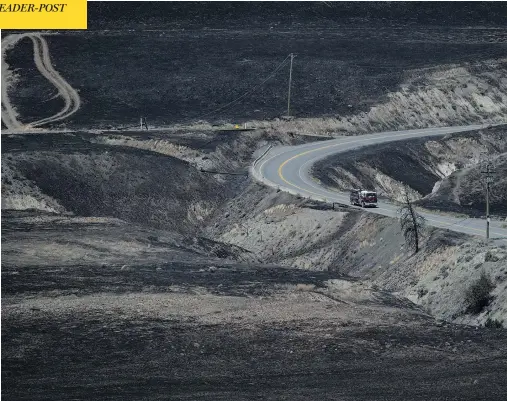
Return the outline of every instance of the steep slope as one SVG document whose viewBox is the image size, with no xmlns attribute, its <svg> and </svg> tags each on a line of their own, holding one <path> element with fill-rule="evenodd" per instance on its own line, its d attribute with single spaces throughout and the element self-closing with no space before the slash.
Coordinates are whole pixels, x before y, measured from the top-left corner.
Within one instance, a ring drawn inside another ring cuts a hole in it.
<svg viewBox="0 0 507 401">
<path fill-rule="evenodd" d="M 431 228 L 424 230 L 420 253 L 414 255 L 412 249 L 405 243 L 398 220 L 365 213 L 349 208 L 332 208 L 269 189 L 258 190 L 255 183 L 239 196 L 228 202 L 226 214 L 220 213 L 215 214 L 207 231 L 213 238 L 248 249 L 262 260 L 290 267 L 314 272 L 333 271 L 359 280 L 358 286 L 348 290 L 359 297 L 363 291 L 378 290 L 393 292 L 422 306 L 429 313 L 440 319 L 475 325 L 484 325 L 490 318 L 505 326 L 507 321 L 507 249 L 505 245 L 485 242 L 479 238 Z M 476 312 L 470 312 L 466 294 L 483 273 L 492 281 L 487 300 Z"/>
<path fill-rule="evenodd" d="M 436 209 L 446 211 L 453 211 L 464 212 L 471 215 L 481 216 L 485 215 L 486 205 L 485 193 L 486 177 L 485 173 L 486 169 L 485 159 L 482 163 L 461 169 L 453 173 L 440 182 L 438 184 L 431 193 L 419 201 L 418 204 L 429 209 Z M 507 180 L 506 176 L 507 168 L 507 154 L 503 153 L 490 158 L 490 165 L 492 172 L 492 179 L 490 183 L 490 213 L 496 216 L 507 217 Z"/>
<path fill-rule="evenodd" d="M 9 138 L 2 141 L 6 144 L 2 160 L 4 171 L 2 177 L 3 195 L 3 208 L 25 209 L 32 208 L 58 212 L 67 211 L 79 216 L 92 216 L 113 217 L 158 228 L 169 228 L 185 234 L 194 230 L 199 223 L 228 196 L 228 190 L 224 183 L 212 175 L 203 174 L 187 162 L 171 157 L 148 151 L 122 147 L 93 144 L 86 136 L 61 136 L 57 135 L 30 135 L 20 142 L 14 138 L 9 145 Z M 32 147 L 37 147 L 38 151 L 31 151 Z M 22 148 L 15 148 L 16 143 Z M 14 149 L 9 152 L 9 146 Z"/>
</svg>

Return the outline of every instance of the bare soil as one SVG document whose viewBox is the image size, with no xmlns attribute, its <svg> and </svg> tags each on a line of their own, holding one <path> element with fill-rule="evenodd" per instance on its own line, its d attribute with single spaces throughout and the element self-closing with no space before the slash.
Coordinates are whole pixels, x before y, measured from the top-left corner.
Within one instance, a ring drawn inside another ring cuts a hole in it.
<svg viewBox="0 0 507 401">
<path fill-rule="evenodd" d="M 464 327 L 429 325 L 425 318 L 412 316 L 409 323 L 381 325 L 365 328 L 358 319 L 349 322 L 312 319 L 250 324 L 246 323 L 206 324 L 169 319 L 131 317 L 115 313 L 111 315 L 100 312 L 77 317 L 71 313 L 61 316 L 39 312 L 3 317 L 3 343 L 3 382 L 5 399 L 58 400 L 73 398 L 114 399 L 201 399 L 305 399 L 309 398 L 371 400 L 382 398 L 393 400 L 458 400 L 469 397 L 479 400 L 502 400 L 505 396 L 505 383 L 502 373 L 505 369 L 505 335 L 504 331 L 478 330 Z M 315 301 L 306 306 L 315 307 Z"/>
<path fill-rule="evenodd" d="M 47 37 L 53 65 L 39 50 L 40 62 L 62 74 L 83 102 L 69 120 L 47 123 L 48 130 L 71 128 L 75 132 L 2 136 L 2 396 L 7 400 L 119 399 L 232 400 L 272 399 L 401 400 L 502 400 L 506 399 L 507 335 L 505 328 L 507 316 L 507 249 L 439 230 L 426 231 L 422 251 L 415 255 L 405 246 L 397 221 L 306 201 L 253 183 L 246 173 L 251 161 L 270 145 L 300 143 L 318 135 L 355 134 L 381 129 L 502 120 L 506 113 L 505 29 L 491 25 L 504 17 L 502 6 L 437 7 L 373 4 L 339 6 L 325 2 L 317 5 L 273 4 L 268 18 L 263 4 L 192 4 L 166 3 L 154 16 L 145 5 L 133 4 L 121 10 L 103 2 L 90 4 L 91 29 L 85 32 L 63 32 Z M 395 159 L 403 152 L 409 153 L 392 166 L 376 154 L 361 153 L 376 167 L 345 159 L 359 179 L 382 183 L 386 195 L 395 193 L 399 181 L 408 180 L 416 196 L 431 194 L 462 206 L 475 168 L 460 170 L 469 153 L 454 150 L 482 148 L 501 154 L 502 130 L 476 140 L 468 136 L 404 145 L 383 154 Z M 5 52 L 2 80 L 10 84 L 11 118 L 35 122 L 71 108 L 36 70 L 32 42 L 26 38 Z M 282 73 L 235 107 L 209 113 L 260 83 L 289 52 L 298 53 L 294 70 L 293 120 L 275 119 L 285 112 L 287 76 Z M 482 273 L 491 280 L 491 293 L 480 311 L 469 312 L 465 300 L 468 289 Z M 191 130 L 174 127 L 141 133 L 132 130 L 142 115 L 154 126 L 199 121 Z M 211 123 L 226 124 L 253 120 L 259 131 L 216 131 Z M 419 177 L 397 175 L 409 164 Z M 341 181 L 339 171 L 330 172 L 330 185 Z M 412 157 L 424 147 L 423 158 Z M 505 165 L 499 155 L 496 166 Z"/>
<path fill-rule="evenodd" d="M 501 29 L 400 25 L 378 27 L 356 21 L 335 25 L 313 12 L 301 23 L 291 27 L 265 24 L 255 28 L 250 20 L 241 28 L 217 29 L 180 25 L 168 30 L 147 27 L 129 30 L 92 30 L 84 32 L 64 32 L 46 37 L 55 68 L 79 94 L 83 105 L 67 121 L 48 124 L 48 128 L 64 127 L 78 129 L 114 127 L 136 125 L 142 115 L 153 125 L 160 126 L 204 120 L 215 123 L 271 120 L 285 114 L 288 77 L 287 64 L 272 79 L 231 107 L 221 108 L 256 87 L 271 74 L 291 51 L 297 54 L 293 72 L 292 115 L 301 118 L 330 118 L 333 131 L 362 131 L 397 126 L 423 126 L 500 118 L 505 114 L 505 63 L 501 61 L 507 48 L 505 32 Z M 26 41 L 6 53 L 6 62 L 19 78 L 10 92 L 11 102 L 27 122 L 48 117 L 48 108 L 58 112 L 63 105 L 46 82 L 34 80 L 33 45 Z"/>
<path fill-rule="evenodd" d="M 38 253 L 39 258 L 22 265 L 8 251 L 3 258 L 8 261 L 2 270 L 2 362 L 3 398 L 30 400 L 79 398 L 110 399 L 198 399 L 306 398 L 377 400 L 379 396 L 391 399 L 457 400 L 473 395 L 474 399 L 502 400 L 505 394 L 503 373 L 507 351 L 505 331 L 438 323 L 411 303 L 385 292 L 371 289 L 336 272 L 318 272 L 213 259 L 175 242 L 156 252 L 139 238 L 125 247 L 123 258 L 107 249 L 105 259 L 98 249 L 91 250 L 86 260 L 74 261 L 59 253 L 52 230 L 66 233 L 67 249 L 77 248 L 72 243 L 103 239 L 106 234 L 120 246 L 121 236 L 107 224 L 84 220 L 60 222 L 60 228 L 43 224 L 22 225 L 19 218 L 3 228 L 4 248 L 12 249 L 11 240 L 21 244 L 46 242 L 55 252 L 50 256 Z"/>
</svg>

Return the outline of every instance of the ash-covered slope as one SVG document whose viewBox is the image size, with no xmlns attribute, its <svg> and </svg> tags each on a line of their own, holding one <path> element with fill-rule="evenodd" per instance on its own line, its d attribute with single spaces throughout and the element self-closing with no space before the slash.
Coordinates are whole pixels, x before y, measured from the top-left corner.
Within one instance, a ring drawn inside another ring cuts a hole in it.
<svg viewBox="0 0 507 401">
<path fill-rule="evenodd" d="M 401 295 L 422 306 L 429 313 L 444 320 L 482 326 L 492 319 L 505 326 L 507 319 L 507 249 L 504 245 L 444 230 L 428 228 L 422 234 L 421 251 L 417 254 L 405 243 L 398 220 L 367 213 L 346 207 L 334 209 L 270 189 L 258 190 L 256 183 L 228 203 L 227 214 L 217 214 L 207 230 L 215 238 L 247 249 L 265 261 L 312 272 L 333 271 L 360 280 L 353 285 L 341 283 L 341 295 L 348 294 L 357 300 L 365 295 L 364 291 L 381 289 Z M 484 304 L 472 313 L 468 309 L 467 293 L 482 274 L 488 277 L 491 285 Z"/>
<path fill-rule="evenodd" d="M 188 2 L 181 4 L 174 2 L 160 4 L 148 3 L 131 3 L 120 6 L 108 3 L 91 3 L 88 10 L 89 24 L 88 29 L 103 29 L 113 26 L 117 28 L 132 25 L 141 28 L 149 25 L 159 27 L 221 27 L 226 20 L 228 26 L 236 28 L 247 26 L 264 26 L 278 23 L 284 27 L 299 26 L 306 23 L 334 26 L 339 23 L 368 22 L 372 24 L 389 22 L 397 24 L 418 23 L 432 25 L 461 26 L 479 25 L 488 26 L 504 23 L 505 4 L 496 3 L 462 2 L 459 7 L 451 3 L 436 4 L 416 2 L 412 3 L 372 2 L 365 3 L 347 2 L 295 2 L 279 1 L 277 2 L 224 2 L 216 3 L 198 2 Z"/>
<path fill-rule="evenodd" d="M 60 74 L 77 90 L 82 101 L 81 108 L 67 120 L 47 126 L 80 128 L 135 125 L 142 115 L 152 124 L 192 123 L 198 120 L 221 122 L 263 121 L 279 117 L 286 112 L 288 69 L 287 61 L 265 84 L 260 84 L 273 73 L 290 52 L 296 53 L 293 74 L 291 114 L 297 117 L 327 117 L 333 120 L 331 130 L 370 131 L 383 127 L 420 126 L 459 123 L 497 117 L 505 112 L 505 58 L 507 46 L 505 29 L 472 25 L 466 29 L 445 26 L 442 17 L 440 25 L 405 25 L 369 24 L 368 19 L 336 24 L 317 14 L 310 14 L 303 18 L 294 18 L 289 27 L 277 23 L 267 24 L 258 11 L 259 19 L 240 13 L 233 23 L 223 17 L 218 29 L 186 24 L 187 15 L 175 13 L 166 16 L 174 25 L 171 30 L 132 21 L 130 29 L 125 17 L 117 30 L 113 21 L 103 29 L 83 32 L 64 32 L 46 37 L 51 58 Z M 61 101 L 34 68 L 32 44 L 26 39 L 7 52 L 6 59 L 13 81 L 8 95 L 22 121 L 33 121 L 47 116 L 50 110 L 61 108 Z M 205 20 L 211 17 L 204 6 L 201 11 L 195 9 L 195 18 Z M 269 18 L 287 20 L 287 14 L 278 10 Z M 244 22 L 234 28 L 238 18 Z"/>
<path fill-rule="evenodd" d="M 403 245 L 397 224 L 392 220 L 345 209 L 333 210 L 251 182 L 247 177 L 203 175 L 192 164 L 243 171 L 255 149 L 268 143 L 297 141 L 287 136 L 248 133 L 224 138 L 217 134 L 149 134 L 94 136 L 86 135 L 2 136 L 3 161 L 8 167 L 3 188 L 9 202 L 30 195 L 36 210 L 2 210 L 2 359 L 4 398 L 33 400 L 77 398 L 140 399 L 161 397 L 230 399 L 329 398 L 329 394 L 346 394 L 352 400 L 400 399 L 438 400 L 448 390 L 459 396 L 502 400 L 503 368 L 506 352 L 505 331 L 437 323 L 427 312 L 452 320 L 448 313 L 462 312 L 462 292 L 483 268 L 492 277 L 494 301 L 477 315 L 459 315 L 467 323 L 483 325 L 490 317 L 505 325 L 506 271 L 498 268 L 506 260 L 507 252 L 475 242 L 470 249 L 461 236 L 452 241 L 442 232 L 431 236 L 420 255 L 413 257 Z M 207 201 L 212 213 L 203 220 L 189 218 L 188 212 L 197 201 Z M 144 213 L 139 213 L 144 185 L 150 185 L 158 202 L 146 203 Z M 111 212 L 93 199 L 79 198 L 95 190 L 99 200 L 120 208 Z M 427 311 L 382 288 L 410 296 L 422 294 L 417 300 Z M 110 217 L 76 216 L 77 212 L 121 215 L 125 220 Z M 453 251 L 458 259 L 466 257 L 465 271 L 447 255 Z M 152 228 L 158 212 L 163 218 L 164 230 Z M 189 234 L 202 231 L 216 241 Z M 452 286 L 449 277 L 464 279 Z M 25 209 L 31 204 L 20 202 L 17 209 Z M 167 214 L 166 207 L 180 214 Z M 447 256 L 449 267 L 440 263 Z M 55 208 L 44 212 L 44 205 Z"/>
<path fill-rule="evenodd" d="M 110 146 L 92 143 L 87 136 L 49 135 L 27 135 L 21 138 L 2 138 L 3 152 L 2 162 L 4 172 L 2 176 L 3 198 L 1 207 L 19 209 L 33 208 L 54 212 L 66 211 L 78 216 L 92 216 L 113 217 L 158 228 L 170 229 L 182 233 L 188 233 L 227 197 L 227 187 L 212 175 L 203 174 L 187 162 L 150 151 L 118 146 Z"/>
<path fill-rule="evenodd" d="M 486 210 L 486 201 L 485 197 L 486 187 L 486 162 L 485 162 L 465 168 L 454 172 L 439 183 L 432 193 L 420 200 L 418 204 L 429 209 L 433 209 L 445 211 L 451 211 L 465 212 L 471 215 L 480 216 L 485 216 Z M 490 195 L 490 213 L 495 216 L 507 217 L 507 152 L 491 157 L 490 164 L 491 170 Z"/>
</svg>

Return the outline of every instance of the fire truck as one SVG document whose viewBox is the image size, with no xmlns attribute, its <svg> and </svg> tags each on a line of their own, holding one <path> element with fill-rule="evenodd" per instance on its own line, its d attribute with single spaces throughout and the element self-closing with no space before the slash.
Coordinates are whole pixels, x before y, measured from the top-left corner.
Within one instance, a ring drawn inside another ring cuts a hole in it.
<svg viewBox="0 0 507 401">
<path fill-rule="evenodd" d="M 350 205 L 358 205 L 363 207 L 377 207 L 377 196 L 376 192 L 372 190 L 356 189 L 352 189 L 350 193 Z"/>
</svg>

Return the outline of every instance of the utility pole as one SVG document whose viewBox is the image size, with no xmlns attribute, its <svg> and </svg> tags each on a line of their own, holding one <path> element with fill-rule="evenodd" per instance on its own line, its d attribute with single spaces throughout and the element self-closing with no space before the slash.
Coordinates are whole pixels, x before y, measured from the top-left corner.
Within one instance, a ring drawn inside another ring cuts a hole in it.
<svg viewBox="0 0 507 401">
<path fill-rule="evenodd" d="M 148 129 L 147 121 L 145 117 L 141 117 L 140 120 L 140 128 L 142 131 L 144 127 L 147 131 Z"/>
<path fill-rule="evenodd" d="M 288 97 L 287 112 L 287 116 L 290 116 L 290 105 L 291 91 L 292 73 L 293 63 L 294 55 L 295 54 L 291 53 L 290 56 L 291 57 L 290 62 L 289 85 L 288 88 Z"/>
<path fill-rule="evenodd" d="M 490 183 L 492 182 L 492 178 L 491 174 L 494 172 L 491 169 L 491 164 L 489 159 L 487 159 L 486 162 L 486 171 L 484 171 L 480 172 L 486 175 L 486 239 L 489 239 L 490 235 L 490 209 L 489 205 L 490 199 L 489 201 L 490 195 Z"/>
</svg>

